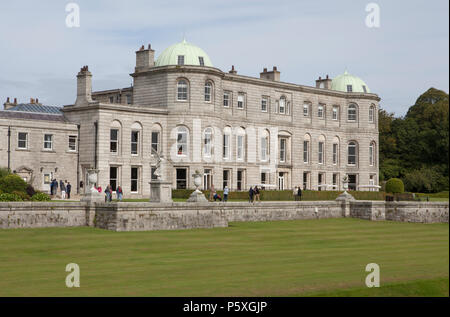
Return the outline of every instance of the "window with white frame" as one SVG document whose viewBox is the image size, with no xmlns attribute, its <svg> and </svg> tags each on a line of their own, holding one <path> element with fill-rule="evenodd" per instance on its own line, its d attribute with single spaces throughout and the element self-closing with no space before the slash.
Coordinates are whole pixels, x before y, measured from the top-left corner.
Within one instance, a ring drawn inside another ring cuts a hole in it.
<svg viewBox="0 0 450 317">
<path fill-rule="evenodd" d="M 112 153 L 116 153 L 118 152 L 119 142 L 119 129 L 110 129 L 110 152 Z"/>
<path fill-rule="evenodd" d="M 319 142 L 318 145 L 318 162 L 319 164 L 323 164 L 324 160 L 324 142 Z"/>
<path fill-rule="evenodd" d="M 356 142 L 352 141 L 348 143 L 348 165 L 356 165 L 357 159 L 357 146 Z"/>
<path fill-rule="evenodd" d="M 286 156 L 287 146 L 287 142 L 286 138 L 280 138 L 279 140 L 280 142 L 279 159 L 281 163 L 287 162 L 286 161 Z"/>
<path fill-rule="evenodd" d="M 224 92 L 223 97 L 223 106 L 225 107 L 229 107 L 230 105 L 230 93 L 228 92 Z"/>
<path fill-rule="evenodd" d="M 188 84 L 186 80 L 182 79 L 177 82 L 177 100 L 180 101 L 186 101 L 188 98 Z"/>
<path fill-rule="evenodd" d="M 285 114 L 286 112 L 286 98 L 283 96 L 282 96 L 279 101 L 279 113 L 281 114 Z"/>
<path fill-rule="evenodd" d="M 183 156 L 187 155 L 187 150 L 188 152 L 187 146 L 188 146 L 187 142 L 188 138 L 188 133 L 187 128 L 183 127 L 178 127 L 177 132 L 177 155 L 179 156 Z"/>
<path fill-rule="evenodd" d="M 244 107 L 244 103 L 245 97 L 244 99 L 244 94 L 240 93 L 239 92 L 237 99 L 237 108 L 239 109 L 243 109 Z"/>
<path fill-rule="evenodd" d="M 44 149 L 47 150 L 52 150 L 53 148 L 53 135 L 51 134 L 45 134 L 44 137 Z"/>
<path fill-rule="evenodd" d="M 305 117 L 309 116 L 309 104 L 306 104 L 306 102 L 303 106 L 303 114 Z"/>
<path fill-rule="evenodd" d="M 357 119 L 357 109 L 356 105 L 352 104 L 351 103 L 348 107 L 348 121 L 356 121 Z"/>
<path fill-rule="evenodd" d="M 244 156 L 244 135 L 237 135 L 236 137 L 237 147 L 236 152 L 237 150 L 236 156 L 237 154 L 237 160 L 243 160 Z"/>
<path fill-rule="evenodd" d="M 309 142 L 308 140 L 304 140 L 303 145 L 303 159 L 304 163 L 308 163 L 309 161 Z"/>
<path fill-rule="evenodd" d="M 158 131 L 152 131 L 151 136 L 151 147 L 154 152 L 159 153 L 160 149 L 159 150 L 160 140 L 160 132 Z"/>
<path fill-rule="evenodd" d="M 184 65 L 184 55 L 178 55 L 177 60 L 177 64 L 180 65 Z"/>
<path fill-rule="evenodd" d="M 332 120 L 338 120 L 338 107 L 336 106 L 334 106 L 332 110 Z"/>
<path fill-rule="evenodd" d="M 20 132 L 18 134 L 18 148 L 21 149 L 27 149 L 28 147 L 28 133 Z"/>
<path fill-rule="evenodd" d="M 339 144 L 335 143 L 333 145 L 333 163 L 335 166 L 338 162 L 338 145 Z"/>
<path fill-rule="evenodd" d="M 131 154 L 134 155 L 138 155 L 139 153 L 139 142 L 140 136 L 139 138 L 140 131 L 134 130 L 132 131 L 131 132 Z"/>
<path fill-rule="evenodd" d="M 369 108 L 369 122 L 372 123 L 374 122 L 374 107 L 372 104 Z"/>
<path fill-rule="evenodd" d="M 212 153 L 212 145 L 211 147 L 212 141 L 212 129 L 210 128 L 206 128 L 204 134 L 204 144 L 203 151 L 205 156 L 207 157 L 211 157 Z"/>
<path fill-rule="evenodd" d="M 318 116 L 319 118 L 323 118 L 324 114 L 324 107 L 323 105 L 319 105 L 318 108 Z"/>
<path fill-rule="evenodd" d="M 226 133 L 224 133 L 223 138 L 223 158 L 225 159 L 229 159 L 230 157 L 230 134 Z"/>
<path fill-rule="evenodd" d="M 138 192 L 139 178 L 139 168 L 137 167 L 131 167 L 131 187 L 130 185 L 131 192 L 135 192 L 134 193 Z"/>
<path fill-rule="evenodd" d="M 374 166 L 375 158 L 375 146 L 374 142 L 371 142 L 369 146 L 369 164 L 370 166 Z"/>
<path fill-rule="evenodd" d="M 352 92 L 352 85 L 347 85 L 347 92 Z"/>
<path fill-rule="evenodd" d="M 261 100 L 261 111 L 263 112 L 267 112 L 268 106 L 268 98 L 264 96 L 263 96 Z"/>
<path fill-rule="evenodd" d="M 76 151 L 77 136 L 69 136 L 68 145 L 69 152 L 70 151 Z"/>
<path fill-rule="evenodd" d="M 208 82 L 205 83 L 204 92 L 204 101 L 207 102 L 211 102 L 212 87 L 212 83 L 208 81 Z"/>
</svg>

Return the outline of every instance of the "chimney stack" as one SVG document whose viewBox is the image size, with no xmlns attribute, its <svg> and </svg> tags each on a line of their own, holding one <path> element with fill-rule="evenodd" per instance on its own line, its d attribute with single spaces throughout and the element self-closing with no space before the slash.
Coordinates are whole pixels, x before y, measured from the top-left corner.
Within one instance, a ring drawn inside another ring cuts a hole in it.
<svg viewBox="0 0 450 317">
<path fill-rule="evenodd" d="M 316 79 L 316 88 L 329 89 L 331 89 L 331 84 L 332 80 L 330 79 L 328 75 L 327 74 L 325 79 L 322 79 L 321 75 L 317 81 Z"/>
<path fill-rule="evenodd" d="M 7 97 L 7 99 L 5 103 L 4 104 L 4 110 L 8 110 L 12 108 L 17 105 L 17 98 L 14 98 L 14 102 L 12 104 L 10 101 L 10 97 Z"/>
<path fill-rule="evenodd" d="M 85 105 L 86 103 L 93 102 L 92 97 L 92 75 L 90 71 L 88 70 L 88 66 L 83 66 L 80 70 L 80 71 L 77 75 L 77 98 L 75 104 L 76 105 Z"/>
<path fill-rule="evenodd" d="M 231 74 L 237 74 L 237 72 L 234 67 L 234 65 L 232 65 L 232 67 L 230 71 L 228 72 Z"/>
<path fill-rule="evenodd" d="M 278 71 L 276 66 L 273 66 L 273 70 L 271 71 L 267 71 L 267 67 L 262 70 L 264 71 L 260 73 L 260 79 L 270 80 L 275 81 L 280 81 L 280 72 Z"/>
<path fill-rule="evenodd" d="M 144 45 L 143 44 L 137 52 L 136 50 L 136 63 L 135 72 L 137 72 L 144 69 L 148 67 L 153 67 L 154 65 L 154 55 L 155 51 L 152 49 L 150 44 L 148 44 L 148 48 L 146 50 Z"/>
</svg>

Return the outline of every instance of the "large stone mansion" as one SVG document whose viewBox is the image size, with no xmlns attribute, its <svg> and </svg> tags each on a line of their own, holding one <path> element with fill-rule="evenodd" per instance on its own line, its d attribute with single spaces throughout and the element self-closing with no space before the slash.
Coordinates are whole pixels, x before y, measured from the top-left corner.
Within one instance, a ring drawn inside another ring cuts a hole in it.
<svg viewBox="0 0 450 317">
<path fill-rule="evenodd" d="M 380 99 L 362 80 L 346 72 L 332 79 L 327 76 L 316 80 L 315 86 L 299 85 L 280 81 L 280 73 L 275 66 L 272 70 L 264 69 L 259 78 L 239 75 L 233 66 L 228 73 L 214 67 L 208 55 L 198 47 L 184 41 L 167 48 L 155 59 L 155 50 L 142 46 L 137 52 L 132 87 L 104 91 L 92 92 L 92 75 L 87 66 L 82 67 L 77 76 L 77 98 L 73 105 L 61 107 L 43 106 L 36 98 L 25 104 L 8 98 L 0 115 L 0 166 L 9 168 L 41 190 L 49 190 L 49 181 L 54 178 L 70 181 L 78 190 L 81 182 L 86 183 L 87 169 L 99 169 L 98 185 L 105 188 L 108 183 L 114 188 L 121 184 L 126 197 L 147 197 L 150 192 L 150 181 L 155 170 L 158 155 L 167 159 L 169 168 L 164 171 L 163 179 L 171 181 L 173 188 L 194 188 L 192 174 L 198 170 L 203 174 L 203 188 L 208 188 L 213 184 L 217 190 L 227 186 L 232 190 L 246 190 L 251 186 L 257 184 L 276 189 L 289 189 L 301 185 L 308 189 L 342 190 L 344 176 L 348 176 L 350 189 L 367 190 L 378 184 L 378 103 Z"/>
</svg>

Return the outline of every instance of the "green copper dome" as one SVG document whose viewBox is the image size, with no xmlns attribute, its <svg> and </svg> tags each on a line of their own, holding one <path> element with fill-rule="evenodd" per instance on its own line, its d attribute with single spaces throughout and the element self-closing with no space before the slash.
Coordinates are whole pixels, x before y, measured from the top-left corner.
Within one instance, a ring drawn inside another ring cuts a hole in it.
<svg viewBox="0 0 450 317">
<path fill-rule="evenodd" d="M 205 66 L 214 67 L 208 55 L 200 48 L 183 40 L 182 42 L 174 44 L 165 49 L 158 57 L 155 63 L 155 66 L 178 65 L 190 65 Z"/>
<path fill-rule="evenodd" d="M 331 89 L 344 92 L 353 92 L 366 93 L 370 93 L 369 87 L 368 87 L 363 80 L 358 77 L 351 75 L 345 70 L 345 73 L 336 77 L 336 78 L 332 79 L 331 85 Z"/>
</svg>

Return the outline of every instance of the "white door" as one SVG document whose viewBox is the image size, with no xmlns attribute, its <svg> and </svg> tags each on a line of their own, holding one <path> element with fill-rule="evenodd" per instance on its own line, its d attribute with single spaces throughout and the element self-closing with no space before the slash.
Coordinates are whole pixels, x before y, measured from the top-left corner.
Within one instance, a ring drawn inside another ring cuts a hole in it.
<svg viewBox="0 0 450 317">
<path fill-rule="evenodd" d="M 42 187 L 42 191 L 50 193 L 50 184 L 53 178 L 53 173 L 51 172 L 47 172 L 49 173 L 43 173 L 43 180 Z"/>
<path fill-rule="evenodd" d="M 284 173 L 279 173 L 278 180 L 278 189 L 280 190 L 284 190 L 284 184 L 285 180 Z"/>
</svg>

